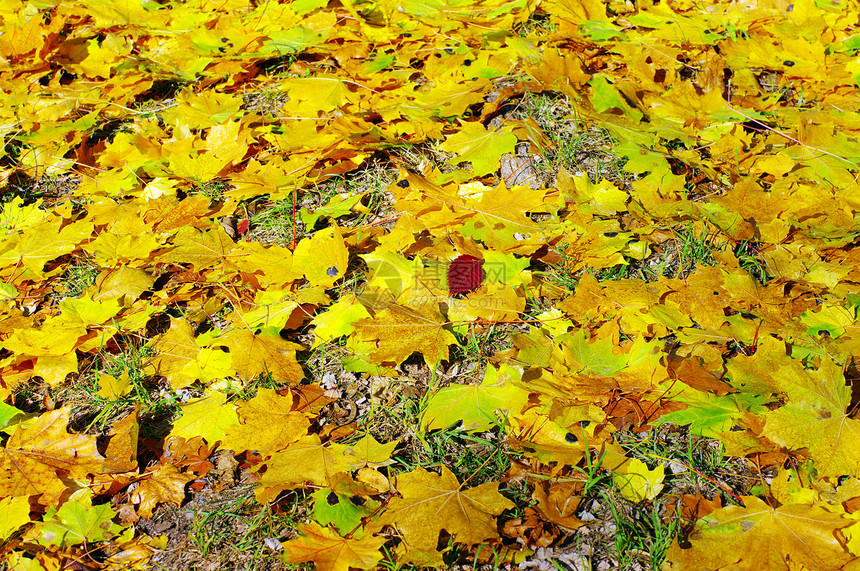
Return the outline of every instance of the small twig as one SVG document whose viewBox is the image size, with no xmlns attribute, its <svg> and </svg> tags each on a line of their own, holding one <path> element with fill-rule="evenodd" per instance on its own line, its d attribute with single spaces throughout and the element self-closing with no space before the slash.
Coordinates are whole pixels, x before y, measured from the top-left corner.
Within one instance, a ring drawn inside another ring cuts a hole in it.
<svg viewBox="0 0 860 571">
<path fill-rule="evenodd" d="M 745 505 L 741 497 L 736 494 L 724 485 L 714 480 L 690 466 L 678 460 L 670 459 L 650 452 L 646 452 L 645 455 L 665 461 L 669 463 L 675 463 L 680 465 L 703 478 L 729 495 L 742 506 L 746 506 Z"/>
</svg>

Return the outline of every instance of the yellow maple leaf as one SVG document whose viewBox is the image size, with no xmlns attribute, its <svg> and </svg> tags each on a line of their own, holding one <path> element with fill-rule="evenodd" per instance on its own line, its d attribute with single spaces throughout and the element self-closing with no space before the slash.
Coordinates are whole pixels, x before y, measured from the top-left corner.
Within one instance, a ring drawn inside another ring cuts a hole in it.
<svg viewBox="0 0 860 571">
<path fill-rule="evenodd" d="M 279 396 L 274 389 L 260 388 L 254 398 L 237 406 L 239 422 L 226 427 L 222 447 L 237 452 L 248 450 L 256 450 L 262 457 L 267 457 L 291 444 L 307 434 L 310 424 L 307 415 L 292 410 L 293 396 Z"/>
<path fill-rule="evenodd" d="M 380 519 L 381 524 L 394 526 L 402 535 L 408 550 L 414 548 L 424 552 L 435 550 L 440 533 L 443 529 L 452 535 L 455 541 L 472 545 L 498 537 L 495 517 L 505 510 L 514 507 L 513 503 L 498 493 L 498 482 L 490 482 L 465 490 L 452 472 L 443 466 L 439 475 L 419 467 L 413 471 L 396 476 L 395 487 L 401 496 L 392 499 Z"/>
<path fill-rule="evenodd" d="M 280 382 L 297 383 L 304 375 L 303 371 L 296 358 L 296 350 L 302 349 L 301 345 L 284 340 L 279 336 L 262 333 L 258 335 L 246 329 L 238 329 L 229 332 L 221 343 L 229 349 L 232 357 L 232 365 L 238 375 L 249 380 L 260 374 L 267 373 Z"/>
<path fill-rule="evenodd" d="M 347 447 L 337 444 L 322 444 L 318 435 L 312 434 L 301 438 L 288 446 L 285 450 L 275 453 L 269 461 L 262 465 L 268 467 L 259 480 L 259 486 L 255 491 L 258 501 L 265 503 L 272 500 L 283 490 L 292 489 L 305 485 L 311 485 L 323 487 L 333 487 L 335 475 L 363 467 L 367 463 L 353 454 L 345 454 Z"/>
<path fill-rule="evenodd" d="M 128 472 L 137 468 L 137 457 L 139 430 L 139 416 L 141 405 L 136 402 L 134 412 L 114 424 L 110 433 L 110 439 L 105 454 L 106 459 L 102 470 L 105 474 Z"/>
<path fill-rule="evenodd" d="M 34 276 L 41 278 L 43 268 L 46 262 L 73 251 L 77 245 L 91 236 L 93 229 L 93 224 L 85 222 L 78 222 L 62 227 L 62 221 L 55 220 L 32 226 L 18 235 L 7 238 L 4 251 L 0 255 L 0 265 L 8 267 L 22 266 L 31 271 Z"/>
<path fill-rule="evenodd" d="M 637 459 L 632 459 L 623 466 L 624 473 L 616 473 L 614 477 L 615 483 L 623 497 L 632 502 L 640 502 L 646 500 L 653 500 L 663 489 L 665 467 L 661 463 L 651 471 L 646 464 Z"/>
<path fill-rule="evenodd" d="M 752 569 L 787 569 L 794 565 L 800 568 L 822 571 L 836 571 L 855 558 L 839 543 L 834 530 L 848 527 L 854 520 L 818 507 L 801 504 L 791 504 L 773 508 L 756 497 L 743 497 L 746 507 L 731 506 L 714 511 L 700 520 L 697 532 L 690 537 L 691 547 L 684 549 L 674 542 L 666 558 L 678 570 L 735 568 Z"/>
<path fill-rule="evenodd" d="M 194 399 L 181 406 L 182 416 L 174 422 L 174 426 L 171 432 L 171 436 L 181 436 L 187 440 L 200 435 L 210 444 L 223 440 L 225 436 L 225 429 L 238 423 L 238 417 L 233 404 L 226 402 L 226 394 L 219 391 L 210 391 L 207 395 L 199 399 Z"/>
<path fill-rule="evenodd" d="M 423 304 L 416 307 L 406 307 L 395 305 L 377 313 L 374 317 L 360 320 L 354 323 L 355 332 L 360 339 L 376 342 L 376 348 L 371 351 L 370 358 L 377 362 L 393 362 L 400 363 L 416 351 L 421 352 L 429 365 L 441 359 L 448 359 L 448 346 L 457 342 L 453 334 L 444 328 L 445 323 L 439 310 L 432 304 Z"/>
<path fill-rule="evenodd" d="M 0 540 L 4 540 L 8 539 L 12 532 L 31 521 L 29 515 L 30 510 L 28 496 L 19 496 L 17 497 L 8 497 L 0 500 Z"/>
<path fill-rule="evenodd" d="M 190 364 L 195 363 L 200 349 L 195 343 L 193 330 L 189 324 L 183 320 L 172 318 L 169 330 L 163 335 L 151 344 L 155 349 L 156 355 L 150 367 L 156 374 L 163 375 L 174 390 L 185 387 L 196 379 L 191 368 L 186 368 Z"/>
<path fill-rule="evenodd" d="M 299 538 L 282 543 L 284 550 L 284 561 L 290 563 L 313 562 L 319 571 L 347 571 L 352 568 L 363 569 L 373 568 L 382 558 L 381 548 L 387 539 L 369 536 L 359 539 L 342 537 L 333 531 L 314 522 L 299 526 Z"/>
<path fill-rule="evenodd" d="M 108 400 L 115 401 L 132 390 L 131 381 L 127 371 L 124 371 L 119 378 L 105 374 L 99 374 L 99 389 L 97 395 Z"/>
<path fill-rule="evenodd" d="M 471 162 L 473 175 L 479 176 L 491 173 L 499 169 L 501 155 L 513 152 L 518 139 L 511 131 L 509 127 L 498 130 L 489 130 L 479 122 L 467 122 L 454 134 L 448 137 L 439 147 L 443 151 L 454 153 L 457 157 L 454 162 L 458 163 Z"/>
<path fill-rule="evenodd" d="M 66 485 L 61 478 L 80 478 L 100 472 L 104 458 L 97 452 L 95 436 L 69 434 L 67 430 L 71 408 L 67 407 L 42 414 L 26 428 L 17 424 L 5 446 L 0 451 L 0 496 L 41 495 L 40 502 L 45 505 L 57 505 Z"/>
<path fill-rule="evenodd" d="M 293 253 L 293 267 L 301 270 L 312 285 L 318 285 L 330 287 L 343 278 L 347 269 L 348 253 L 340 229 L 336 225 L 317 232 L 311 237 L 301 240 Z"/>
</svg>

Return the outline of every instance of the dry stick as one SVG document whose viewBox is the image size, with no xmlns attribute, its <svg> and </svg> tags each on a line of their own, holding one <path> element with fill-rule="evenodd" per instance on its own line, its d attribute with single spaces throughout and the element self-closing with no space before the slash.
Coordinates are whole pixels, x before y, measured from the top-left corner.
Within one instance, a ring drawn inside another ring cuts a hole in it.
<svg viewBox="0 0 860 571">
<path fill-rule="evenodd" d="M 741 506 L 745 506 L 745 505 L 741 497 L 722 484 L 712 479 L 690 466 L 678 460 L 671 459 L 652 453 L 645 453 L 645 455 L 671 463 L 673 462 L 682 466 L 705 479 L 715 486 L 719 488 L 736 500 Z"/>
<path fill-rule="evenodd" d="M 760 462 L 758 457 L 756 457 L 755 465 L 761 482 L 766 489 L 770 490 L 770 485 L 766 481 L 761 470 Z M 774 509 L 774 506 L 770 502 L 769 493 L 764 495 L 764 498 L 766 502 L 771 509 Z"/>
<path fill-rule="evenodd" d="M 503 180 L 507 186 L 508 181 L 519 174 L 522 171 L 528 167 L 534 168 L 532 157 L 528 157 L 526 161 L 521 165 L 511 172 L 509 176 Z"/>
<path fill-rule="evenodd" d="M 493 453 L 489 455 L 487 459 L 477 468 L 473 472 L 470 476 L 461 483 L 458 490 L 463 488 L 482 468 L 486 466 L 489 462 L 501 449 L 501 443 Z"/>
<path fill-rule="evenodd" d="M 623 400 L 630 402 L 636 407 L 641 415 L 639 421 L 640 425 L 647 422 L 651 415 L 646 415 L 641 403 L 627 396 L 620 391 L 620 389 L 616 389 L 612 391 L 614 400 L 611 402 L 616 402 Z M 611 413 L 607 410 L 607 414 Z M 623 417 L 615 417 L 619 419 Z M 614 411 L 614 404 L 613 409 Z"/>
<path fill-rule="evenodd" d="M 678 382 L 678 378 L 674 378 L 669 386 L 655 401 L 656 408 L 652 411 L 645 415 L 644 419 L 646 423 L 650 420 L 651 416 L 657 412 L 661 408 L 659 402 L 674 386 Z M 643 409 L 643 416 L 645 412 Z"/>
<path fill-rule="evenodd" d="M 293 192 L 293 198 L 291 218 L 292 229 L 291 252 L 294 252 L 296 248 L 296 236 L 297 232 L 296 219 L 296 210 L 297 194 L 296 185 L 294 185 Z"/>
<path fill-rule="evenodd" d="M 742 112 L 732 107 L 729 103 L 725 103 L 726 107 L 751 121 L 753 121 L 760 125 L 765 129 L 785 138 L 801 146 L 821 153 L 830 156 L 846 163 L 852 167 L 857 168 L 858 165 L 844 158 L 825 150 L 807 145 L 799 140 L 789 135 L 771 127 L 765 124 L 761 121 Z M 814 157 L 818 160 L 824 164 L 818 157 Z"/>
<path fill-rule="evenodd" d="M 395 495 L 391 494 L 372 512 L 366 516 L 362 517 L 359 523 L 348 533 L 344 537 L 344 539 L 350 539 L 355 532 L 360 528 L 367 524 L 379 511 L 386 507 L 389 502 Z"/>
</svg>

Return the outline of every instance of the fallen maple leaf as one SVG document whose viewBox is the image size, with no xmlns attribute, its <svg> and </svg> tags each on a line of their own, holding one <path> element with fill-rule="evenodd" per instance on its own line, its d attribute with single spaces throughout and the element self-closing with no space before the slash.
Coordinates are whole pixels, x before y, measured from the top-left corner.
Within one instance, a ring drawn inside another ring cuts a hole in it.
<svg viewBox="0 0 860 571">
<path fill-rule="evenodd" d="M 29 500 L 27 496 L 19 496 L 17 497 L 8 497 L 0 500 L 0 541 L 5 541 L 17 529 L 31 521 L 29 515 L 30 511 Z"/>
<path fill-rule="evenodd" d="M 0 449 L 0 496 L 12 496 L 41 495 L 40 503 L 49 506 L 56 506 L 62 493 L 66 490 L 66 485 L 61 478 L 83 478 L 90 474 L 100 473 L 104 458 L 97 452 L 95 436 L 69 434 L 67 430 L 71 408 L 65 407 L 43 414 L 25 429 L 20 424 L 16 426 L 4 448 Z"/>
<path fill-rule="evenodd" d="M 461 421 L 463 428 L 471 432 L 487 430 L 499 424 L 499 412 L 512 413 L 519 413 L 528 400 L 528 392 L 511 384 L 509 378 L 513 376 L 521 376 L 521 372 L 506 364 L 500 369 L 488 366 L 484 381 L 479 385 L 455 384 L 442 388 L 430 398 L 421 418 L 421 427 L 423 431 L 447 428 Z"/>
<path fill-rule="evenodd" d="M 212 391 L 200 399 L 194 399 L 181 406 L 182 416 L 174 422 L 174 426 L 171 435 L 183 437 L 187 440 L 197 436 L 205 438 L 208 444 L 212 445 L 224 439 L 226 428 L 238 423 L 238 417 L 233 403 L 226 403 L 227 395 L 219 391 Z"/>
<path fill-rule="evenodd" d="M 640 502 L 646 500 L 653 500 L 662 490 L 664 486 L 664 473 L 665 467 L 661 464 L 650 470 L 645 463 L 633 457 L 623 468 L 623 473 L 616 473 L 614 477 L 615 483 L 622 495 L 631 502 Z"/>
<path fill-rule="evenodd" d="M 84 494 L 76 493 L 58 509 L 50 507 L 45 515 L 43 520 L 28 531 L 27 536 L 46 546 L 55 546 L 74 545 L 88 542 L 108 540 L 119 534 L 123 530 L 119 525 L 112 523 L 112 519 L 118 514 L 107 504 L 93 506 L 89 490 L 85 490 Z"/>
<path fill-rule="evenodd" d="M 444 328 L 445 323 L 437 307 L 429 303 L 414 307 L 392 306 L 378 313 L 373 317 L 360 320 L 354 323 L 356 334 L 360 339 L 376 342 L 376 349 L 371 352 L 370 358 L 375 361 L 400 363 L 416 351 L 421 351 L 426 363 L 434 363 L 440 359 L 448 359 L 448 346 L 457 342 L 452 333 Z"/>
<path fill-rule="evenodd" d="M 347 571 L 351 568 L 371 569 L 383 558 L 380 550 L 386 539 L 370 536 L 359 539 L 342 537 L 333 531 L 316 523 L 312 523 L 299 526 L 299 538 L 282 543 L 285 552 L 283 558 L 287 563 L 313 562 L 319 571 Z"/>
<path fill-rule="evenodd" d="M 466 122 L 457 133 L 448 137 L 439 147 L 442 151 L 457 153 L 456 163 L 471 162 L 473 173 L 477 175 L 485 175 L 498 169 L 500 165 L 500 159 L 503 154 L 513 152 L 518 138 L 511 132 L 509 127 L 499 130 L 489 130 L 479 122 Z"/>
<path fill-rule="evenodd" d="M 222 447 L 239 453 L 248 450 L 256 451 L 265 458 L 282 449 L 306 435 L 310 426 L 310 421 L 305 413 L 292 410 L 294 400 L 292 395 L 279 396 L 274 389 L 260 388 L 254 398 L 238 405 L 237 411 L 239 422 L 226 427 Z"/>
<path fill-rule="evenodd" d="M 139 504 L 138 515 L 147 518 L 151 517 L 154 509 L 160 503 L 170 503 L 178 507 L 185 498 L 185 485 L 196 478 L 195 473 L 183 472 L 176 464 L 162 464 L 149 474 L 147 478 L 136 487 L 131 495 L 132 503 Z"/>
<path fill-rule="evenodd" d="M 258 481 L 259 485 L 255 492 L 259 502 L 270 502 L 283 490 L 296 488 L 305 485 L 332 487 L 335 475 L 363 467 L 367 463 L 353 454 L 346 454 L 348 447 L 338 444 L 323 444 L 316 433 L 299 439 L 282 451 L 274 453 L 270 460 L 260 466 L 258 470 L 266 469 Z"/>
<path fill-rule="evenodd" d="M 685 549 L 674 543 L 666 557 L 676 569 L 718 569 L 730 567 L 748 569 L 789 569 L 799 565 L 803 568 L 826 571 L 842 569 L 845 564 L 854 559 L 837 540 L 834 530 L 847 527 L 853 520 L 815 506 L 794 504 L 772 508 L 756 497 L 743 497 L 747 507 L 732 506 L 716 510 L 700 520 L 698 529 L 689 539 L 692 546 Z"/>
<path fill-rule="evenodd" d="M 260 374 L 268 373 L 276 380 L 288 383 L 297 383 L 304 375 L 301 366 L 297 363 L 295 352 L 303 346 L 285 340 L 278 336 L 264 333 L 256 335 L 251 331 L 243 329 L 230 331 L 223 341 L 223 345 L 230 349 L 232 364 L 238 374 L 249 380 Z"/>
<path fill-rule="evenodd" d="M 444 529 L 458 542 L 472 545 L 499 537 L 495 518 L 505 510 L 514 507 L 513 503 L 498 492 L 498 482 L 490 482 L 465 490 L 451 471 L 443 466 L 439 475 L 419 467 L 415 470 L 396 477 L 395 487 L 400 495 L 389 502 L 388 508 L 380 519 L 380 523 L 393 526 L 402 534 L 407 550 L 413 548 L 423 551 L 434 551 L 439 540 L 439 535 Z"/>
</svg>

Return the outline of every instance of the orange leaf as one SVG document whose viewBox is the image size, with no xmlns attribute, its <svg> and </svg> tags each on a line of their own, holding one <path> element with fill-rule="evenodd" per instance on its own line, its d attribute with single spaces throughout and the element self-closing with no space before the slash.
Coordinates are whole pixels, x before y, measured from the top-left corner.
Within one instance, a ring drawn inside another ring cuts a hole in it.
<svg viewBox="0 0 860 571">
<path fill-rule="evenodd" d="M 61 478 L 83 478 L 90 474 L 96 474 L 100 472 L 104 459 L 97 451 L 96 438 L 92 436 L 69 434 L 67 430 L 71 408 L 67 407 L 42 414 L 28 428 L 17 426 L 3 449 L 0 449 L 0 496 L 42 495 L 40 502 L 46 505 L 56 506 L 66 486 Z"/>
<path fill-rule="evenodd" d="M 344 538 L 329 529 L 314 522 L 299 527 L 300 538 L 282 543 L 285 551 L 284 561 L 289 563 L 308 562 L 313 562 L 319 571 L 347 571 L 351 568 L 368 569 L 373 567 L 381 560 L 382 556 L 380 549 L 385 542 L 385 538 L 367 537 L 360 539 Z"/>
<path fill-rule="evenodd" d="M 180 506 L 185 496 L 185 485 L 196 478 L 195 474 L 187 472 L 181 472 L 179 467 L 174 464 L 166 464 L 158 467 L 155 471 L 151 473 L 150 477 L 138 485 L 132 494 L 131 499 L 134 503 L 139 504 L 138 515 L 147 518 L 151 517 L 154 509 L 158 503 L 169 503 Z"/>
</svg>

